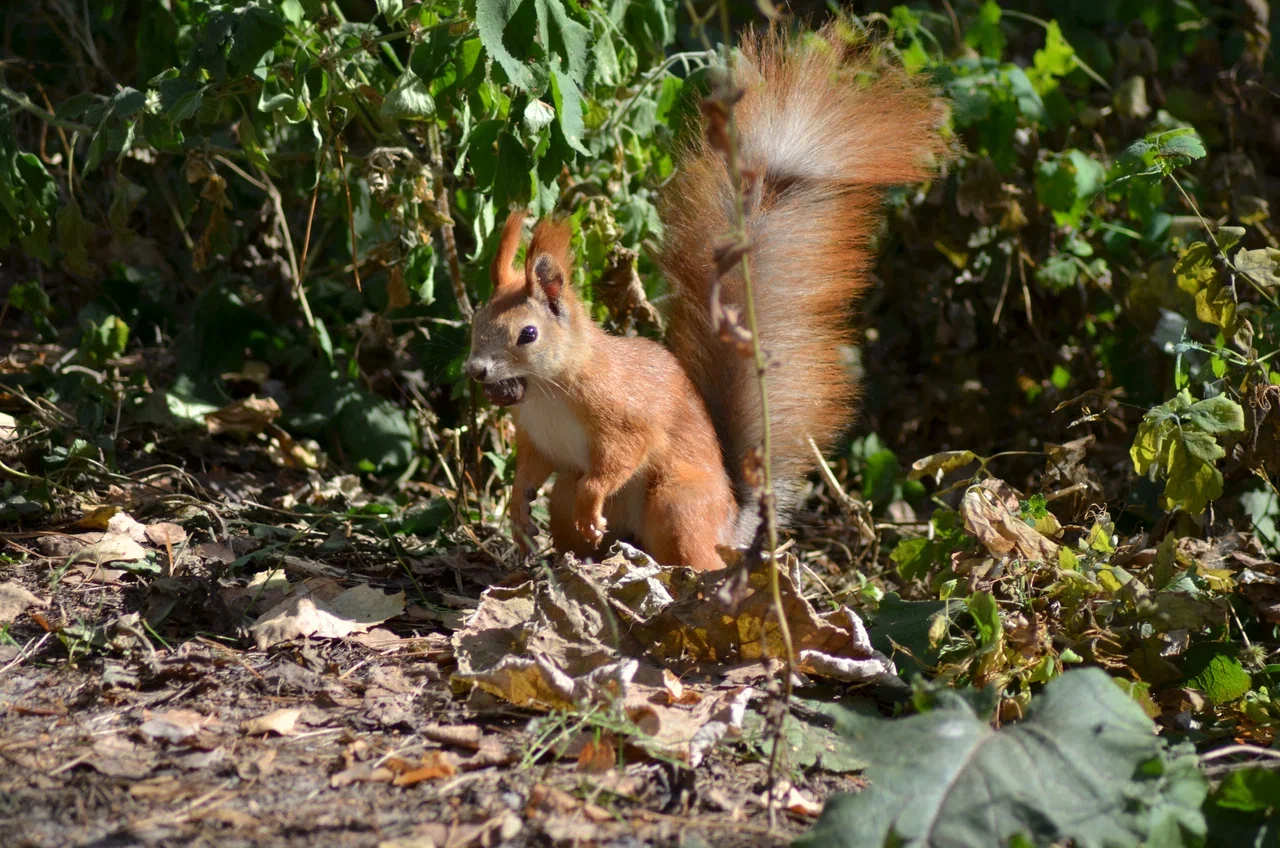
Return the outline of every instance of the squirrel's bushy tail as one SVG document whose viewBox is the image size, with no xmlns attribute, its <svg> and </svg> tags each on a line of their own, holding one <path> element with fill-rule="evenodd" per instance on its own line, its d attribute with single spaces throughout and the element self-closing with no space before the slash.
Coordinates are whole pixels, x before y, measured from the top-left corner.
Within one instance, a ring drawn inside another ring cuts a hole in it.
<svg viewBox="0 0 1280 848">
<path fill-rule="evenodd" d="M 804 478 L 816 465 L 808 437 L 825 453 L 852 419 L 856 389 L 846 357 L 851 340 L 850 309 L 853 298 L 865 287 L 872 260 L 868 242 L 877 221 L 884 187 L 928 178 L 945 155 L 936 98 L 926 83 L 871 66 L 867 51 L 850 51 L 830 28 L 801 40 L 774 33 L 747 37 L 737 63 L 737 82 L 746 92 L 736 108 L 742 166 L 759 180 L 747 216 L 752 280 L 760 335 L 770 361 L 768 376 L 773 472 L 780 516 L 795 506 Z M 746 500 L 743 459 L 763 435 L 755 364 L 718 340 L 709 318 L 709 297 L 714 275 L 713 246 L 732 230 L 734 191 L 722 156 L 701 136 L 684 149 L 675 180 L 665 191 L 663 207 L 665 234 L 661 264 L 674 290 L 667 338 L 708 405 L 740 505 Z M 723 278 L 722 302 L 743 304 L 742 279 L 736 270 Z M 740 524 L 739 543 L 755 528 L 754 510 L 747 509 Z"/>
</svg>

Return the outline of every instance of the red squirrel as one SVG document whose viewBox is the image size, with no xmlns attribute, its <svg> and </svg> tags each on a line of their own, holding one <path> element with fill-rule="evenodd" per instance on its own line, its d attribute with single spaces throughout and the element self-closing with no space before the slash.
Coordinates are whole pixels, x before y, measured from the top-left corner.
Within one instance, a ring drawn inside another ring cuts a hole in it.
<svg viewBox="0 0 1280 848">
<path fill-rule="evenodd" d="M 596 557 L 617 538 L 631 538 L 659 562 L 707 571 L 725 567 L 716 545 L 747 544 L 758 523 L 744 463 L 762 439 L 763 423 L 754 363 L 720 340 L 708 314 L 714 272 L 713 245 L 732 231 L 734 192 L 726 162 L 704 137 L 688 141 L 660 205 L 664 234 L 659 264 L 672 289 L 666 347 L 645 338 L 611 336 L 595 324 L 570 284 L 573 265 L 568 225 L 546 219 L 535 226 L 522 269 L 512 266 L 522 240 L 524 213 L 513 213 L 507 220 L 492 269 L 493 297 L 475 316 L 467 371 L 494 404 L 511 407 L 516 427 L 516 472 L 509 516 L 522 549 L 537 535 L 529 505 L 551 474 L 557 475 L 550 497 L 550 532 L 556 549 Z M 925 84 L 901 74 L 870 74 L 865 53 L 853 53 L 829 27 L 809 41 L 774 34 L 748 36 L 736 64 L 737 83 L 746 91 L 736 106 L 740 162 L 755 181 L 747 207 L 750 262 L 760 339 L 767 352 L 774 481 L 780 518 L 796 505 L 805 478 L 815 465 L 809 438 L 827 452 L 851 419 L 856 387 L 839 350 L 851 343 L 851 301 L 865 286 L 872 259 L 867 240 L 877 222 L 883 187 L 927 179 L 945 155 L 934 95 Z M 742 279 L 736 269 L 722 279 L 721 302 L 743 304 Z"/>
</svg>

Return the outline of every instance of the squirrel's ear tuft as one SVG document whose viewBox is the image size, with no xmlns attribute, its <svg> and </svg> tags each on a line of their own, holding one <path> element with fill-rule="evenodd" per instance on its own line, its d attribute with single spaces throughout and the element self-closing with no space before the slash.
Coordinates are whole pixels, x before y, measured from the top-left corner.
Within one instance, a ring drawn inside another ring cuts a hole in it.
<svg viewBox="0 0 1280 848">
<path fill-rule="evenodd" d="M 535 258 L 529 268 L 528 281 L 530 295 L 545 300 L 552 313 L 558 316 L 562 314 L 562 303 L 565 286 L 565 271 L 551 255 L 543 253 Z"/>
<path fill-rule="evenodd" d="M 521 242 L 523 231 L 523 223 L 527 212 L 522 209 L 511 212 L 506 221 L 499 243 L 498 251 L 491 267 L 491 277 L 495 290 L 509 286 L 520 286 L 524 281 L 518 271 L 512 267 Z"/>
<path fill-rule="evenodd" d="M 572 264 L 569 248 L 571 235 L 570 227 L 563 221 L 542 220 L 535 229 L 526 255 L 526 277 L 529 296 L 545 299 L 548 305 L 556 316 L 563 314 L 563 301 L 571 295 L 567 282 Z"/>
</svg>

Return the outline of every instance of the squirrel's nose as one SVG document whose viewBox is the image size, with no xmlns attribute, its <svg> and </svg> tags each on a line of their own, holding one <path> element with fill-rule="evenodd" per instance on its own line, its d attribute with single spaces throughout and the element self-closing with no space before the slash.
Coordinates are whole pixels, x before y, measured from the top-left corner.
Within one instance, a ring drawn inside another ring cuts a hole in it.
<svg viewBox="0 0 1280 848">
<path fill-rule="evenodd" d="M 469 376 L 475 381 L 483 382 L 488 373 L 488 369 L 485 365 L 473 360 L 467 362 L 466 370 Z"/>
</svg>

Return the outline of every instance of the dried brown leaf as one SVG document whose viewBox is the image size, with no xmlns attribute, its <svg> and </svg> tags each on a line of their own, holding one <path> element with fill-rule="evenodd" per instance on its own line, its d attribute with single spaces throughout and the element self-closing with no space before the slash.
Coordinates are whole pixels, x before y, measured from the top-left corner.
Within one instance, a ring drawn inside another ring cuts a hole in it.
<svg viewBox="0 0 1280 848">
<path fill-rule="evenodd" d="M 29 591 L 19 583 L 11 580 L 0 585 L 0 625 L 12 623 L 20 615 L 32 606 L 41 607 L 47 607 L 49 603 L 41 599 Z"/>
<path fill-rule="evenodd" d="M 302 713 L 302 709 L 290 708 L 276 710 L 265 715 L 243 722 L 242 729 L 246 735 L 264 735 L 272 733 L 282 736 L 290 736 L 296 733 L 295 727 Z"/>
</svg>

